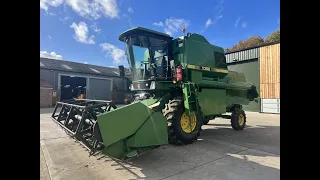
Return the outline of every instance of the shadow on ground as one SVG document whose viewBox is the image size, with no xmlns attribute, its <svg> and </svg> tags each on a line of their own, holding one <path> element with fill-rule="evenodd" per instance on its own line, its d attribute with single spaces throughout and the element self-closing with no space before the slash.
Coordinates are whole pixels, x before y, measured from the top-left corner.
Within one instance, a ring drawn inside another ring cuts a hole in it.
<svg viewBox="0 0 320 180">
<path fill-rule="evenodd" d="M 231 125 L 219 124 L 217 125 L 211 124 L 208 126 L 215 126 L 216 129 L 206 129 L 202 131 L 200 139 L 196 142 L 190 145 L 184 146 L 177 146 L 169 145 L 160 147 L 144 154 L 139 157 L 123 162 L 115 160 L 111 166 L 116 167 L 116 170 L 125 170 L 131 173 L 136 178 L 130 178 L 132 179 L 210 179 L 247 180 L 280 179 L 280 158 L 279 145 L 274 141 L 280 133 L 279 127 L 273 126 L 249 126 L 243 131 L 235 131 L 230 128 L 224 128 L 221 126 L 229 126 Z M 102 158 L 99 160 L 107 161 L 114 161 L 108 158 Z M 271 149 L 264 150 L 263 148 L 271 146 Z"/>
<path fill-rule="evenodd" d="M 261 115 L 252 115 L 252 120 L 244 131 L 234 131 L 226 121 L 214 121 L 204 126 L 198 141 L 190 145 L 182 146 L 165 145 L 144 154 L 136 158 L 123 162 L 99 155 L 94 157 L 89 157 L 84 148 L 69 137 L 49 118 L 50 114 L 40 114 L 40 141 L 44 159 L 43 167 L 47 166 L 50 173 L 50 177 L 54 179 L 67 180 L 98 179 L 150 179 L 154 180 L 163 179 L 193 179 L 210 180 L 217 179 L 240 180 L 258 180 L 271 179 L 275 180 L 280 179 L 280 133 L 279 120 L 275 119 L 269 120 L 269 116 L 263 115 L 261 119 L 255 118 Z M 43 176 L 46 175 L 44 170 Z"/>
</svg>

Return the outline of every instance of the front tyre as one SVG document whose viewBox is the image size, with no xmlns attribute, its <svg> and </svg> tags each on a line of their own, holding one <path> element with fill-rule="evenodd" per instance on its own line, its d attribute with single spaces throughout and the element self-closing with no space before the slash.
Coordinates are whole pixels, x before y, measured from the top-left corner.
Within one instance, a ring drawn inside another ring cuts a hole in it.
<svg viewBox="0 0 320 180">
<path fill-rule="evenodd" d="M 178 143 L 186 144 L 190 144 L 195 140 L 196 140 L 199 135 L 200 129 L 200 119 L 197 115 L 193 115 L 189 116 L 186 114 L 182 97 L 176 97 L 172 100 L 170 100 L 163 110 L 163 115 L 167 118 L 169 125 L 169 139 L 170 143 L 174 143 L 174 144 Z"/>
</svg>

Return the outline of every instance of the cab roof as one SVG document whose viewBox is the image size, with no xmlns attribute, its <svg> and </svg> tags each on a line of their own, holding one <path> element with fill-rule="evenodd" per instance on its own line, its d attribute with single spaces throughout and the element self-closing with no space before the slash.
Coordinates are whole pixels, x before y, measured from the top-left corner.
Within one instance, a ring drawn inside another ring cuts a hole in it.
<svg viewBox="0 0 320 180">
<path fill-rule="evenodd" d="M 157 38 L 165 39 L 168 40 L 172 40 L 173 38 L 167 34 L 159 32 L 149 29 L 141 27 L 134 27 L 120 34 L 121 35 L 117 38 L 121 41 L 124 41 L 125 37 L 129 37 L 135 34 L 150 36 Z"/>
</svg>

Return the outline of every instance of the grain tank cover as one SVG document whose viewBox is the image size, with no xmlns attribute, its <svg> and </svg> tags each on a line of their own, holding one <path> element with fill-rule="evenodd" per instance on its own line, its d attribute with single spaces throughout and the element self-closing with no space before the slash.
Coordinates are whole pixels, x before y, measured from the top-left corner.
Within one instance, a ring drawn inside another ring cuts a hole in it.
<svg viewBox="0 0 320 180">
<path fill-rule="evenodd" d="M 173 53 L 174 59 L 176 63 L 181 65 L 184 69 L 191 69 L 203 71 L 201 76 L 208 77 L 217 77 L 221 78 L 225 77 L 228 73 L 228 69 L 227 67 L 226 60 L 223 48 L 209 43 L 205 37 L 201 35 L 197 34 L 188 33 L 188 36 L 183 36 L 173 40 Z"/>
</svg>

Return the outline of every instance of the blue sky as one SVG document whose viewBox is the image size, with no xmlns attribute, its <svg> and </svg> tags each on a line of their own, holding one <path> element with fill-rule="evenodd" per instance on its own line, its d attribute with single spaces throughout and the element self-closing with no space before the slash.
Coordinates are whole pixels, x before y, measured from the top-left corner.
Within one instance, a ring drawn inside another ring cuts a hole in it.
<svg viewBox="0 0 320 180">
<path fill-rule="evenodd" d="M 187 26 L 187 32 L 198 33 L 204 35 L 211 43 L 224 48 L 228 48 L 235 44 L 240 40 L 244 40 L 253 35 L 265 37 L 280 27 L 280 0 L 200 0 L 196 1 L 190 0 L 163 0 L 159 1 L 135 0 L 40 0 L 40 56 L 76 62 L 93 64 L 103 66 L 110 66 L 127 65 L 124 50 L 125 45 L 117 39 L 119 34 L 132 27 L 140 26 L 167 33 L 175 37 L 180 36 L 182 27 Z"/>
</svg>

